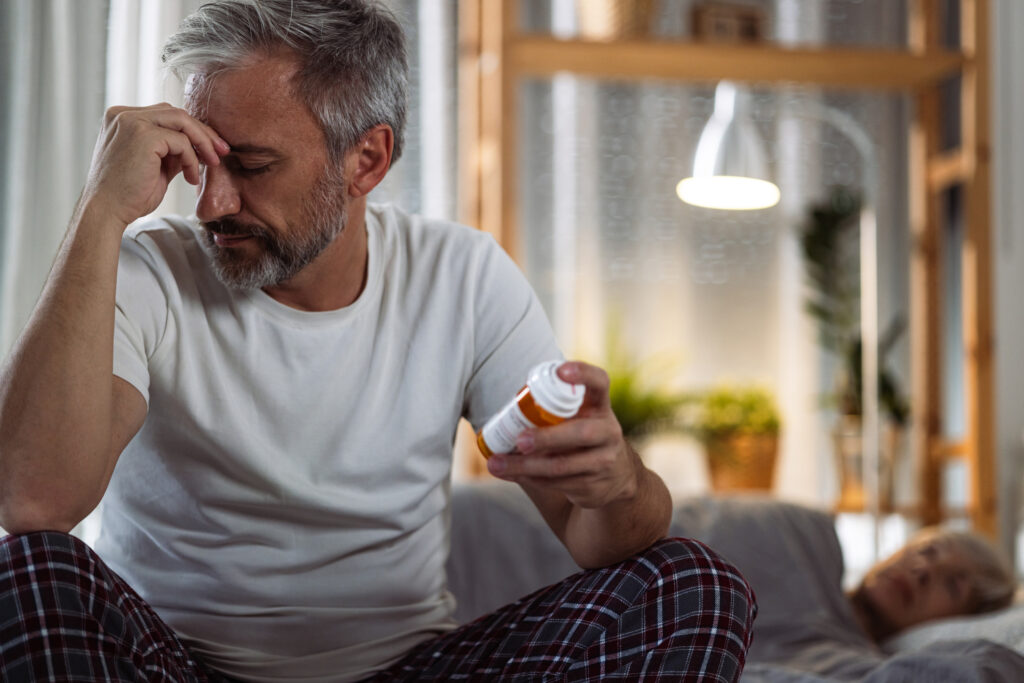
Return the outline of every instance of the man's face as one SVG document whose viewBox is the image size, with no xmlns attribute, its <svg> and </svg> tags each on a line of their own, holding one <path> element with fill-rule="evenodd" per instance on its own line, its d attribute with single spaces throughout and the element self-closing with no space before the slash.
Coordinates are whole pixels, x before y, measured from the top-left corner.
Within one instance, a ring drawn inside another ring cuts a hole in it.
<svg viewBox="0 0 1024 683">
<path fill-rule="evenodd" d="M 328 162 L 324 135 L 312 113 L 292 94 L 290 80 L 296 64 L 283 56 L 255 60 L 241 68 L 226 70 L 207 82 L 194 76 L 186 101 L 189 113 L 214 128 L 232 147 L 219 166 L 205 168 L 196 210 L 204 229 L 203 239 L 220 279 L 229 286 L 246 289 L 266 287 L 288 281 L 313 260 L 336 238 L 346 223 L 346 189 L 343 173 Z"/>
<path fill-rule="evenodd" d="M 865 577 L 859 590 L 877 616 L 883 620 L 892 634 L 929 620 L 963 614 L 969 611 L 971 596 L 970 576 L 976 570 L 963 548 L 947 537 L 927 538 L 914 540 L 894 555 L 871 569 Z"/>
</svg>

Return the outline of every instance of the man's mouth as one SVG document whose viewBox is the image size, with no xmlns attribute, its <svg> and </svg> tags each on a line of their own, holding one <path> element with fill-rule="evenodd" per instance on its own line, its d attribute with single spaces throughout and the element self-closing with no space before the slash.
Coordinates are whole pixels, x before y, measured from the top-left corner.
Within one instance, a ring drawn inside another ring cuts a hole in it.
<svg viewBox="0 0 1024 683">
<path fill-rule="evenodd" d="M 238 246 L 245 242 L 251 240 L 253 236 L 248 234 L 238 235 L 228 235 L 211 231 L 213 238 L 215 244 L 220 247 L 233 247 Z"/>
</svg>

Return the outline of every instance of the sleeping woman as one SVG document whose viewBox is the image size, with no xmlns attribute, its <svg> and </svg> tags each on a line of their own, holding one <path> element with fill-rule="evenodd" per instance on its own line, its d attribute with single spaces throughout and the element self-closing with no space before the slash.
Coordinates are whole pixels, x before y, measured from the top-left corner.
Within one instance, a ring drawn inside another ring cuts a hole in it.
<svg viewBox="0 0 1024 683">
<path fill-rule="evenodd" d="M 993 547 L 976 535 L 932 528 L 918 532 L 902 550 L 873 567 L 852 593 L 843 591 L 844 562 L 833 519 L 828 513 L 778 501 L 739 498 L 690 501 L 677 505 L 671 533 L 690 536 L 708 544 L 738 567 L 757 595 L 758 613 L 741 683 L 813 683 L 847 681 L 878 683 L 932 682 L 987 683 L 1024 681 L 1024 656 L 1009 647 L 966 635 L 955 640 L 929 644 L 918 650 L 886 651 L 890 637 L 927 621 L 999 609 L 1011 603 L 1017 587 L 1010 567 Z"/>
<path fill-rule="evenodd" d="M 849 596 L 858 622 L 875 642 L 881 642 L 912 626 L 940 618 L 989 612 L 1004 608 L 1012 602 L 1017 587 L 1010 564 L 989 542 L 975 534 L 929 526 L 919 532 L 901 550 L 872 568 Z"/>
</svg>

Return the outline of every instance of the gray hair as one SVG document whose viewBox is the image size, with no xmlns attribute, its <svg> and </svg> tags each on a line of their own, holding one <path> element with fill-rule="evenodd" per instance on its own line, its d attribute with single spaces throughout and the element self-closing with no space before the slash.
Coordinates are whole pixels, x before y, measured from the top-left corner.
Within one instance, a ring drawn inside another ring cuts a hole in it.
<svg viewBox="0 0 1024 683">
<path fill-rule="evenodd" d="M 184 20 L 178 32 L 168 39 L 161 56 L 166 67 L 184 82 L 193 72 L 211 76 L 224 69 L 237 67 L 254 54 L 270 54 L 285 47 L 298 58 L 300 65 L 293 84 L 297 95 L 318 120 L 326 137 L 329 158 L 336 163 L 375 125 L 388 124 L 394 133 L 393 162 L 401 156 L 406 118 L 408 70 L 404 34 L 392 12 L 374 0 L 212 0 Z"/>
<path fill-rule="evenodd" d="M 943 540 L 950 543 L 962 551 L 964 557 L 969 559 L 975 571 L 969 577 L 971 594 L 968 608 L 973 615 L 999 610 L 1011 604 L 1019 587 L 1011 565 L 1005 556 L 993 544 L 983 537 L 975 533 L 940 527 L 925 527 L 915 534 L 914 540 Z"/>
</svg>

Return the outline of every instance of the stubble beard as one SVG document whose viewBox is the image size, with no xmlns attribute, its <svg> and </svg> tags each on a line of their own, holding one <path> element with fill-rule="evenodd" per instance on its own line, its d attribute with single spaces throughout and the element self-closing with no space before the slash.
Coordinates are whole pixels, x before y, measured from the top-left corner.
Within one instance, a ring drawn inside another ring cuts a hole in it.
<svg viewBox="0 0 1024 683">
<path fill-rule="evenodd" d="M 347 222 L 347 202 L 344 178 L 340 172 L 327 169 L 315 183 L 304 204 L 304 217 L 295 225 L 306 225 L 305 229 L 286 235 L 258 224 L 246 223 L 229 218 L 203 223 L 202 240 L 211 259 L 215 275 L 227 287 L 240 290 L 251 290 L 276 285 L 291 279 L 320 255 L 343 231 Z M 218 246 L 214 241 L 213 232 L 228 235 L 251 235 L 258 244 L 259 252 L 256 256 L 247 255 L 242 249 Z"/>
</svg>

